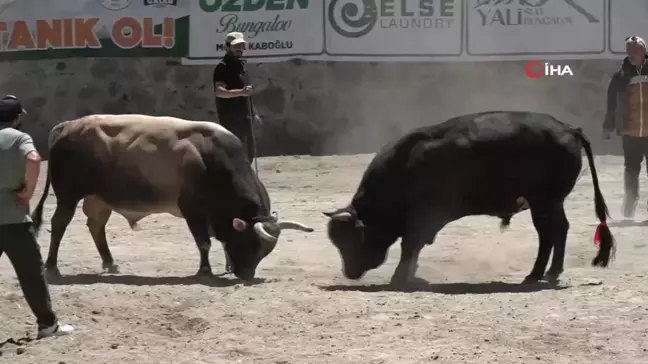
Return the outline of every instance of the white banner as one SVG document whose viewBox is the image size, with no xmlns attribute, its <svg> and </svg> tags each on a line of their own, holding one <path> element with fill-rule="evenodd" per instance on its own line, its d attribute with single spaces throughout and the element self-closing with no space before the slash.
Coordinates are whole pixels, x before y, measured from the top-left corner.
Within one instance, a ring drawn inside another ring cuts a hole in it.
<svg viewBox="0 0 648 364">
<path fill-rule="evenodd" d="M 314 61 L 399 62 L 458 62 L 528 60 L 549 61 L 556 60 L 609 59 L 620 60 L 625 53 L 624 37 L 635 35 L 648 39 L 648 0 L 309 0 L 195 0 L 191 15 L 189 58 L 183 59 L 183 64 L 215 64 L 222 55 L 222 40 L 229 30 L 242 31 L 255 44 L 244 55 L 252 62 L 273 62 L 297 58 Z M 236 25 L 223 30 L 223 18 L 238 16 Z M 286 30 L 278 30 L 273 19 L 288 20 Z M 217 12 L 203 11 L 204 5 Z M 292 47 L 284 48 L 289 40 Z M 274 48 L 269 50 L 271 41 Z"/>
<path fill-rule="evenodd" d="M 262 61 L 269 57 L 283 59 L 300 58 L 324 53 L 324 19 L 323 0 L 191 0 L 190 13 L 189 46 L 189 60 L 206 61 L 211 64 L 219 61 L 224 55 L 223 47 L 227 33 L 235 31 L 243 33 L 249 44 L 245 54 L 247 58 Z"/>
<path fill-rule="evenodd" d="M 625 46 L 624 39 L 629 36 L 636 35 L 648 40 L 648 0 L 617 0 L 615 1 L 610 1 L 609 7 L 610 19 L 609 29 L 610 51 L 617 54 L 625 54 Z"/>
<path fill-rule="evenodd" d="M 561 54 L 600 54 L 605 52 L 605 0 L 533 0 L 511 1 L 467 0 L 467 31 L 466 54 L 471 55 L 513 55 L 532 54 L 536 55 Z"/>
<path fill-rule="evenodd" d="M 463 12 L 461 0 L 326 0 L 326 50 L 329 55 L 339 56 L 375 55 L 384 57 L 401 56 L 460 56 L 462 49 L 462 24 Z"/>
</svg>

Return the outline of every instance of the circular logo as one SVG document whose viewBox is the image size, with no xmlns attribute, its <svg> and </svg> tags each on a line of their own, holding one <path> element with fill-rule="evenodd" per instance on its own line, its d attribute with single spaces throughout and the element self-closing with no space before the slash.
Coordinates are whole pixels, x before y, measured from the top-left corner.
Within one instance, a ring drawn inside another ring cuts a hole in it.
<svg viewBox="0 0 648 364">
<path fill-rule="evenodd" d="M 544 75 L 544 64 L 541 62 L 537 60 L 533 60 L 528 62 L 525 66 L 525 72 L 528 77 L 534 79 L 536 79 L 543 75 Z"/>
<path fill-rule="evenodd" d="M 327 14 L 329 22 L 332 28 L 339 34 L 348 38 L 359 38 L 369 33 L 374 27 L 378 18 L 378 9 L 375 0 L 330 0 Z"/>
<path fill-rule="evenodd" d="M 118 11 L 116 10 L 121 10 L 127 7 L 131 4 L 132 0 L 97 0 L 100 5 L 109 10 Z"/>
</svg>

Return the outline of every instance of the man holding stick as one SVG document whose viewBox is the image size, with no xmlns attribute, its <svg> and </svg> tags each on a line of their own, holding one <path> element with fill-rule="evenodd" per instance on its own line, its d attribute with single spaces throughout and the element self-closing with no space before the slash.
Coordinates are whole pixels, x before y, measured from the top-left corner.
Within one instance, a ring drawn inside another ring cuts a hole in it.
<svg viewBox="0 0 648 364">
<path fill-rule="evenodd" d="M 226 54 L 214 70 L 213 77 L 213 82 L 216 99 L 217 114 L 221 125 L 228 129 L 240 139 L 245 147 L 248 159 L 251 164 L 256 157 L 256 149 L 254 137 L 253 123 L 260 127 L 262 122 L 251 99 L 253 88 L 250 84 L 245 61 L 241 59 L 247 43 L 242 33 L 232 32 L 226 35 L 225 46 Z"/>
</svg>

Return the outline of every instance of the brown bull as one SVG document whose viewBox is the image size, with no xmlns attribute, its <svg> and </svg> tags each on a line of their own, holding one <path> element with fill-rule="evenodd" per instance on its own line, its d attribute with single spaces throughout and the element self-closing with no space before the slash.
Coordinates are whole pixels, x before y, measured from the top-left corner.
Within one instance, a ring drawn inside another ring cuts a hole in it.
<svg viewBox="0 0 648 364">
<path fill-rule="evenodd" d="M 36 233 L 41 226 L 43 206 L 48 194 L 50 182 L 57 197 L 57 205 L 52 220 L 50 249 L 45 265 L 50 274 L 58 275 L 57 260 L 61 240 L 80 200 L 84 200 L 83 207 L 89 229 L 103 262 L 103 268 L 116 272 L 116 266 L 106 240 L 105 228 L 113 210 L 123 216 L 132 228 L 136 228 L 137 222 L 151 214 L 166 213 L 185 219 L 200 252 L 200 265 L 198 274 L 212 275 L 208 255 L 211 245 L 210 237 L 214 237 L 223 243 L 227 264 L 236 276 L 247 281 L 254 278 L 257 266 L 274 248 L 282 229 L 293 229 L 311 233 L 313 229 L 299 223 L 289 221 L 279 222 L 276 215 L 271 214 L 270 201 L 267 191 L 248 163 L 240 140 L 220 125 L 211 122 L 191 121 L 170 117 L 158 117 L 142 115 L 91 115 L 79 119 L 63 122 L 52 129 L 49 136 L 50 155 L 45 190 L 32 216 Z"/>
</svg>

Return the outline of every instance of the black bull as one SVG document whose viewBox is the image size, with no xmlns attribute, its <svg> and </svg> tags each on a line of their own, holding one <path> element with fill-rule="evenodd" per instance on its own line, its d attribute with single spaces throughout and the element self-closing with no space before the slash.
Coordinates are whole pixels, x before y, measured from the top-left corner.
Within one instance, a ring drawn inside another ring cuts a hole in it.
<svg viewBox="0 0 648 364">
<path fill-rule="evenodd" d="M 615 242 L 606 223 L 607 207 L 600 189 L 590 144 L 580 129 L 575 129 L 546 114 L 527 112 L 485 112 L 456 117 L 437 125 L 424 127 L 414 130 L 377 153 L 365 172 L 350 205 L 328 213 L 328 237 L 341 253 L 345 277 L 358 280 L 369 270 L 377 268 L 385 261 L 389 247 L 401 237 L 401 258 L 392 278 L 392 284 L 407 284 L 415 275 L 419 254 L 424 246 L 432 244 L 437 234 L 444 226 L 465 216 L 478 215 L 496 216 L 502 219 L 502 225 L 507 225 L 514 214 L 529 208 L 539 239 L 539 247 L 535 263 L 525 282 L 530 283 L 544 279 L 556 282 L 563 271 L 566 242 L 569 225 L 563 206 L 565 199 L 574 187 L 582 167 L 581 148 L 585 150 L 592 176 L 596 216 L 600 222 L 596 233 L 600 240 L 598 253 L 591 264 L 605 268 L 614 256 Z M 544 274 L 553 248 L 553 258 L 549 270 Z"/>
</svg>

